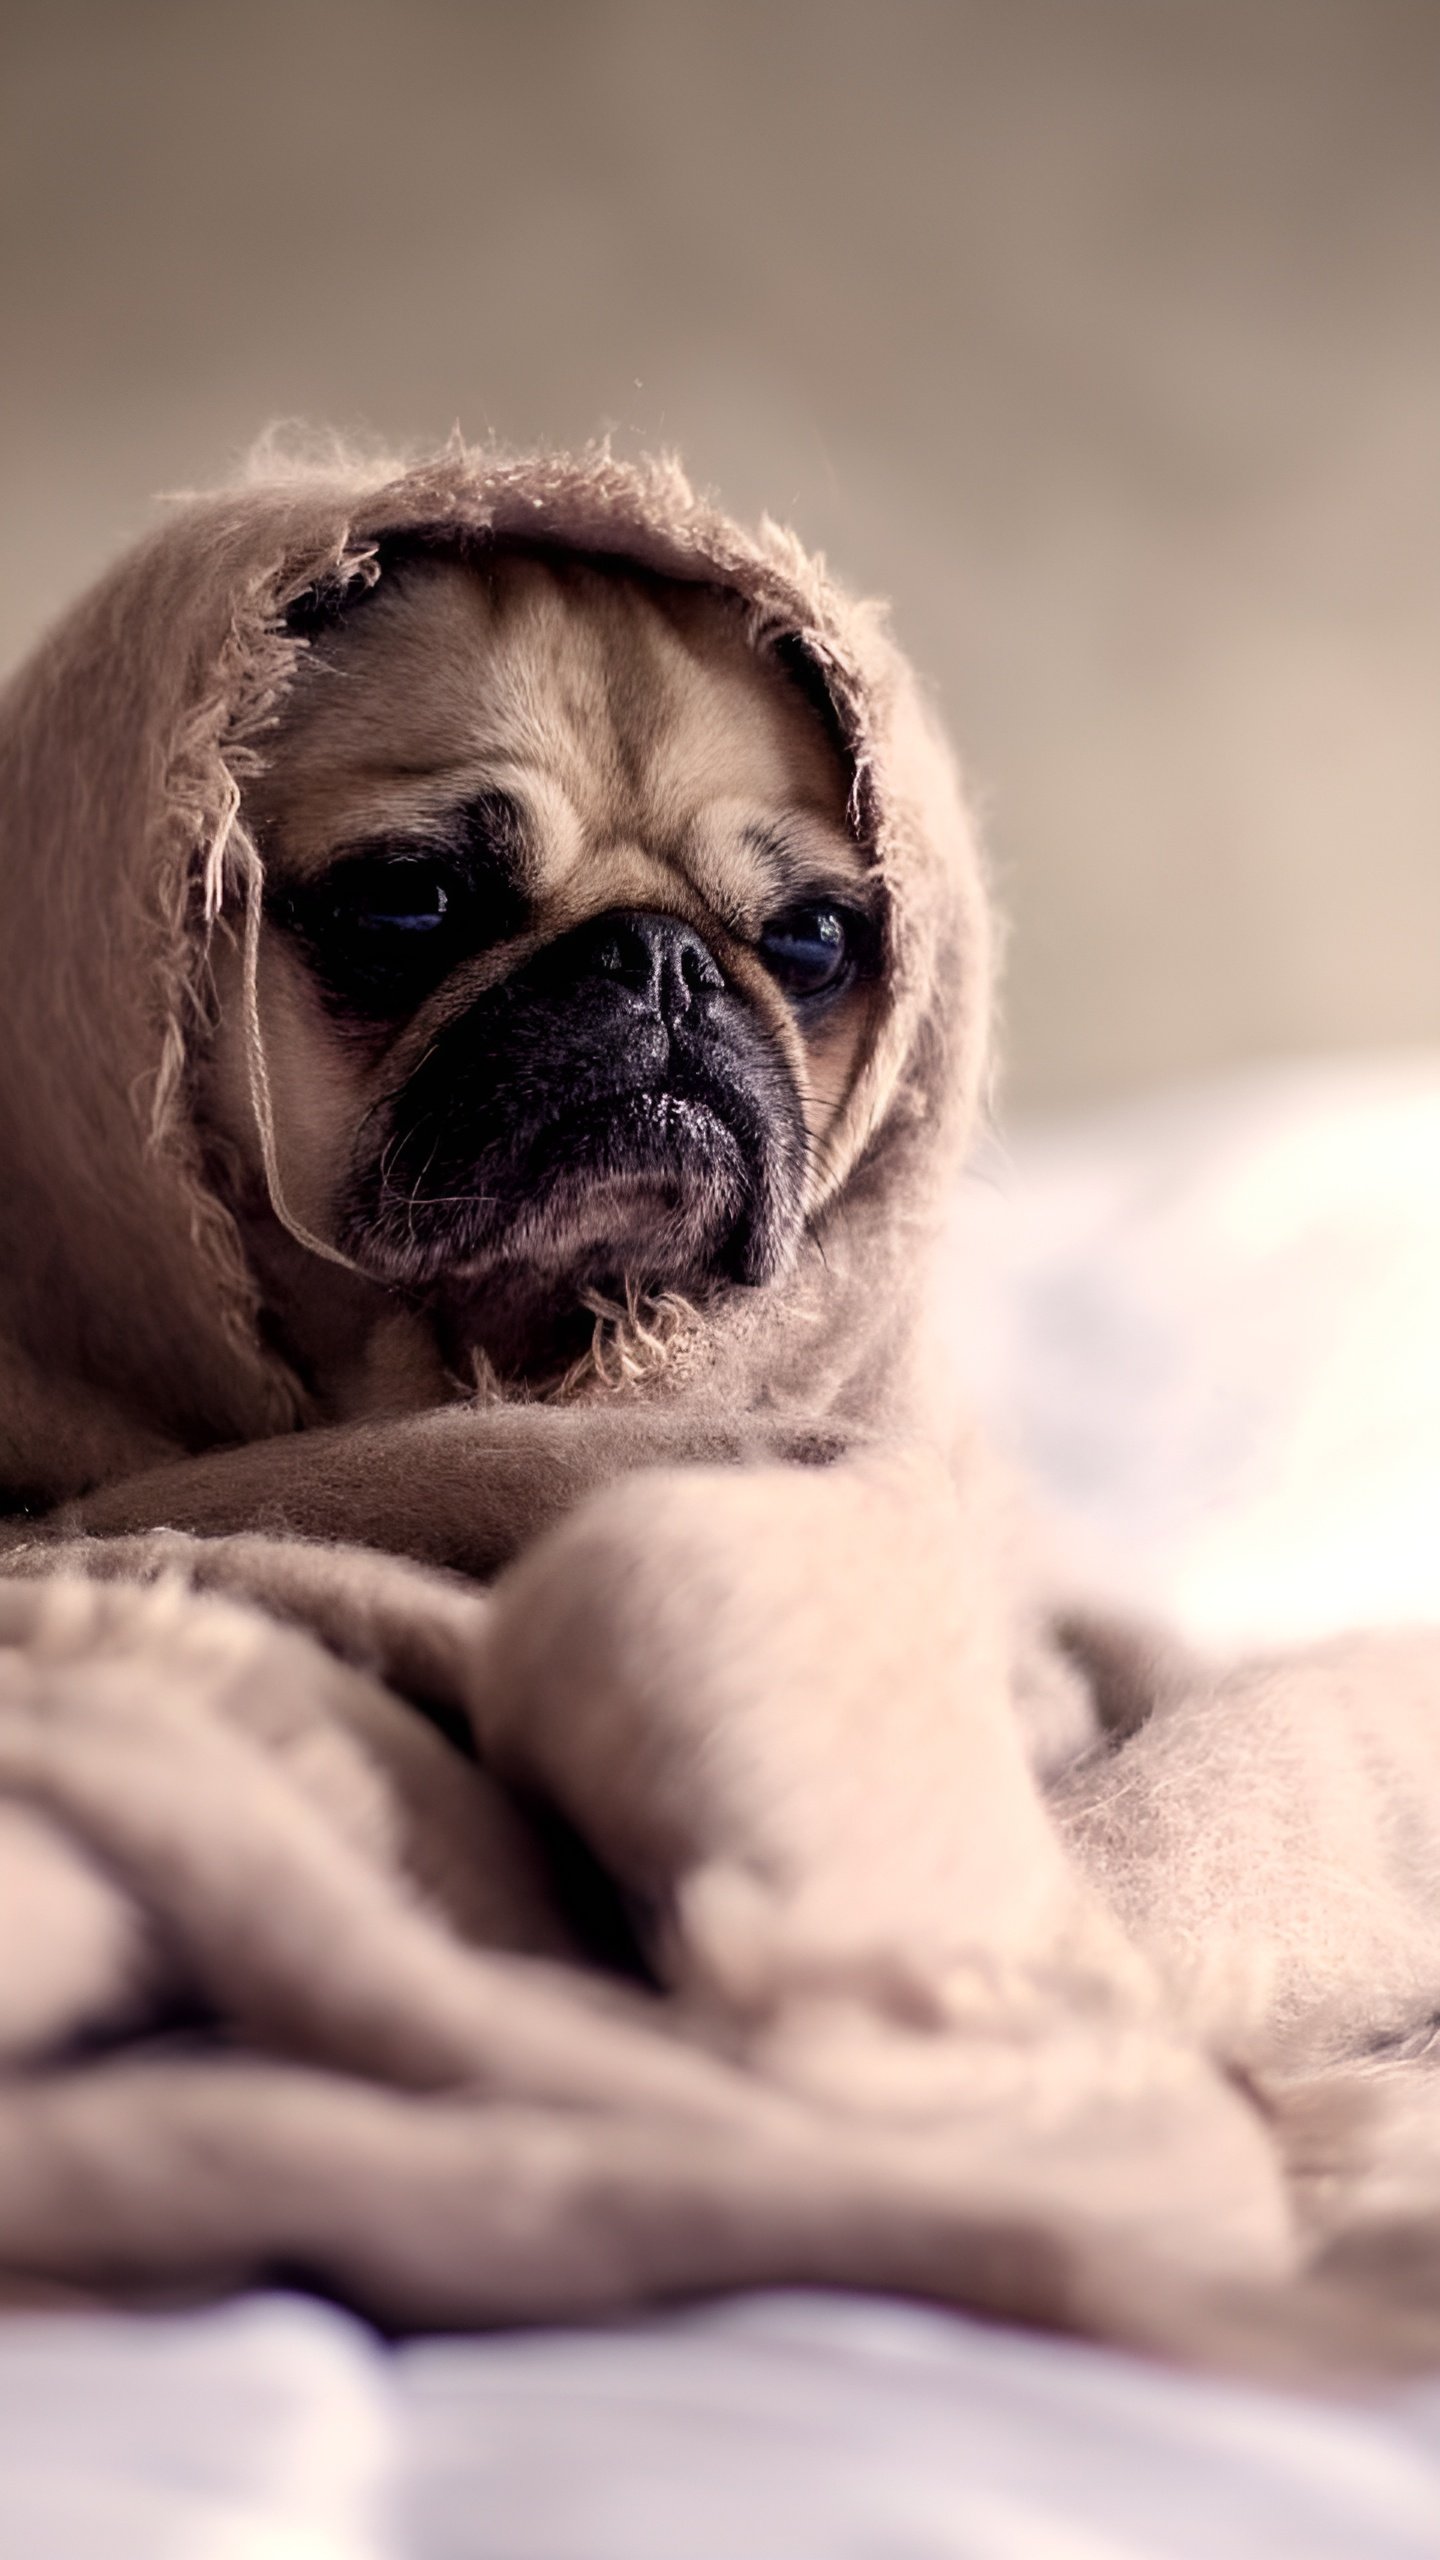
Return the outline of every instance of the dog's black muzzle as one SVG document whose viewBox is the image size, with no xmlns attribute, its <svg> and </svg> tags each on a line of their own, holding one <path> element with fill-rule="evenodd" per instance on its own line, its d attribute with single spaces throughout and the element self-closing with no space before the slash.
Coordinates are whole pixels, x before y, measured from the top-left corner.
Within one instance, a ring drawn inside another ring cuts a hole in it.
<svg viewBox="0 0 1440 2560">
<path fill-rule="evenodd" d="M 381 1118 L 376 1147 L 352 1181 L 342 1232 L 348 1248 L 380 1274 L 413 1285 L 502 1262 L 571 1269 L 580 1287 L 626 1279 L 679 1285 L 716 1277 L 762 1283 L 784 1264 L 798 1236 L 808 1144 L 797 1091 L 777 1040 L 728 980 L 702 935 L 676 915 L 627 908 L 596 916 L 533 955 L 513 976 L 484 993 L 441 1032 Z"/>
</svg>

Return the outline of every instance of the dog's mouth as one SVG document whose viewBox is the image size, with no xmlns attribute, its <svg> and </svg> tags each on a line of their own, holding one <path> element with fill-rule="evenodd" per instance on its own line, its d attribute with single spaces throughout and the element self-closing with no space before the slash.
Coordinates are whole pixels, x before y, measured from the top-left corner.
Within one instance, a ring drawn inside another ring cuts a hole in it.
<svg viewBox="0 0 1440 2560">
<path fill-rule="evenodd" d="M 449 1283 L 483 1279 L 498 1259 L 569 1281 L 577 1288 L 607 1293 L 627 1280 L 691 1283 L 723 1268 L 744 1278 L 746 1213 L 750 1189 L 741 1141 L 719 1108 L 696 1094 L 642 1088 L 560 1113 L 517 1151 L 510 1171 L 513 1205 L 502 1240 L 488 1235 L 477 1253 L 448 1265 Z"/>
<path fill-rule="evenodd" d="M 547 1141 L 564 1153 L 593 1151 L 600 1162 L 614 1155 L 620 1163 L 633 1156 L 637 1167 L 649 1153 L 662 1160 L 676 1151 L 719 1145 L 735 1148 L 738 1143 L 720 1107 L 701 1093 L 666 1087 L 625 1088 L 574 1111 L 559 1114 L 533 1152 L 543 1160 Z"/>
<path fill-rule="evenodd" d="M 593 1077 L 576 1075 L 584 1097 L 543 1113 L 533 1105 L 503 1129 L 473 1128 L 461 1162 L 455 1144 L 425 1121 L 392 1133 L 353 1187 L 344 1230 L 346 1249 L 377 1277 L 431 1308 L 452 1351 L 480 1347 L 508 1373 L 539 1373 L 572 1356 L 594 1298 L 624 1302 L 638 1291 L 706 1295 L 717 1285 L 758 1285 L 783 1266 L 798 1232 L 806 1140 L 797 1110 L 777 1114 L 771 1097 L 741 1089 L 715 1092 L 708 1078 L 595 1092 Z"/>
<path fill-rule="evenodd" d="M 624 914 L 594 920 L 477 999 L 437 1035 L 404 1083 L 378 1110 L 342 1208 L 341 1241 L 356 1261 L 388 1285 L 456 1319 L 483 1348 L 498 1325 L 508 1366 L 529 1373 L 532 1334 L 552 1344 L 557 1322 L 597 1293 L 628 1298 L 636 1291 L 706 1295 L 717 1286 L 766 1283 L 794 1253 L 801 1227 L 809 1144 L 797 1086 L 774 1034 L 727 984 L 703 945 L 670 917 Z"/>
<path fill-rule="evenodd" d="M 587 1178 L 598 1183 L 638 1181 L 687 1188 L 702 1165 L 709 1181 L 732 1164 L 737 1182 L 744 1183 L 740 1143 L 722 1108 L 702 1094 L 667 1088 L 628 1089 L 561 1114 L 533 1140 L 527 1154 L 528 1168 L 540 1188 L 556 1180 Z"/>
<path fill-rule="evenodd" d="M 569 1372 L 591 1342 L 596 1308 L 668 1293 L 703 1299 L 723 1282 L 740 1283 L 766 1276 L 780 1245 L 742 1136 L 720 1105 L 699 1093 L 663 1088 L 630 1088 L 568 1108 L 479 1155 L 467 1186 L 406 1189 L 392 1153 L 388 1181 L 402 1186 L 350 1225 L 351 1248 L 372 1270 L 429 1309 L 447 1363 L 466 1375 L 477 1353 L 498 1373 L 537 1384 Z"/>
</svg>

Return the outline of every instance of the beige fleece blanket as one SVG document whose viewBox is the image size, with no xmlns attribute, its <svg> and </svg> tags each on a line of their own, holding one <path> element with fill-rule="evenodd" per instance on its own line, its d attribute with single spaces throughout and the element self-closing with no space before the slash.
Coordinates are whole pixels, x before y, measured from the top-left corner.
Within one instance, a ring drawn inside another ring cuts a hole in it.
<svg viewBox="0 0 1440 2560">
<path fill-rule="evenodd" d="M 822 1981 L 807 2005 L 667 1999 L 580 1970 L 553 1904 L 540 1843 L 503 1793 L 397 1699 L 395 1683 L 490 1730 L 509 1602 L 355 1551 L 309 1556 L 238 1538 L 207 1548 L 180 1538 L 92 1558 L 108 1581 L 50 1572 L 43 1552 L 16 1557 L 0 1606 L 0 2052 L 0 2256 L 8 2299 L 170 2301 L 279 2275 L 320 2286 L 398 2328 L 576 2317 L 723 2286 L 779 2281 L 888 2288 L 1283 2379 L 1349 2377 L 1429 2362 L 1437 2345 L 1413 2261 L 1404 2286 L 1312 2272 L 1265 2131 L 1139 1973 L 1056 1954 L 1048 1977 L 995 1964 L 926 2002 L 917 1970 L 906 1997 L 857 2001 Z M 1356 2126 L 1301 2096 L 1285 2144 L 1292 2175 L 1308 2188 L 1354 2160 Z M 289 1574 L 288 1603 L 368 1668 L 214 1590 L 265 1582 L 271 1613 Z"/>
<path fill-rule="evenodd" d="M 886 2287 L 1262 2372 L 1347 2374 L 1438 2357 L 1431 2022 L 1440 2009 L 1440 1668 L 1431 1643 L 1391 1640 L 1222 1670 L 1057 1603 L 1029 1561 L 1013 1494 L 954 1410 L 925 1320 L 938 1227 L 985 1077 L 990 939 L 979 866 L 948 762 L 884 628 L 773 527 L 747 538 L 666 471 L 452 454 L 418 471 L 297 475 L 185 508 L 45 642 L 0 706 L 0 1447 L 8 1517 L 0 1606 L 0 2266 L 13 2297 L 175 2298 L 286 2271 L 399 2326 L 576 2316 L 718 2286 L 778 2281 Z M 852 813 L 883 898 L 886 967 L 871 1039 L 810 1190 L 807 1253 L 771 1287 L 735 1293 L 661 1374 L 556 1403 L 494 1400 L 335 1422 L 296 1367 L 245 1253 L 196 1096 L 215 1017 L 213 939 L 254 913 L 255 853 L 236 820 L 319 599 L 383 574 L 397 544 L 466 551 L 519 534 L 727 586 L 823 687 L 853 772 Z M 649 1979 L 596 1964 L 595 1894 Z"/>
</svg>

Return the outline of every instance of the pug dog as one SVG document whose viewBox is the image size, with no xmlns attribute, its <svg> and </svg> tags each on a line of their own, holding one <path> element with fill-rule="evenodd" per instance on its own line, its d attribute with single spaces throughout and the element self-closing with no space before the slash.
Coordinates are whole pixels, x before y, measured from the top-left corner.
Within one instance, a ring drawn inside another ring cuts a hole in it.
<svg viewBox="0 0 1440 2560">
<path fill-rule="evenodd" d="M 906 1455 L 850 1414 L 833 1424 L 785 1401 L 783 1283 L 803 1252 L 829 1267 L 811 1210 L 888 996 L 882 878 L 855 815 L 855 776 L 830 699 L 790 637 L 760 635 L 736 592 L 558 548 L 500 544 L 387 557 L 378 583 L 330 613 L 323 593 L 303 599 L 305 649 L 240 812 L 252 883 L 213 941 L 216 1025 L 197 1095 L 212 1181 L 237 1222 L 272 1333 L 313 1399 L 307 1428 L 173 1464 L 86 1496 L 67 1523 L 108 1541 L 116 1571 L 165 1571 L 267 1602 L 362 1653 L 411 1693 L 462 1711 L 486 1763 L 561 1811 L 641 1908 L 687 1912 L 663 1971 L 726 1986 L 733 1921 L 677 1881 L 750 1865 L 748 1843 L 777 1823 L 766 1735 L 814 1765 L 787 1788 L 804 1942 L 924 1941 L 934 1882 L 913 1843 L 932 1829 L 936 1750 L 897 1751 L 885 1786 L 859 1790 L 876 1853 L 834 1852 L 860 1808 L 829 1813 L 838 1729 L 863 1733 L 874 1695 L 930 1733 L 962 1690 L 1001 1737 L 984 1789 L 993 1839 L 1010 1794 L 1033 1868 L 1035 1810 L 1007 1691 L 1015 1579 L 1008 1508 L 978 1457 L 954 1485 L 943 1431 Z M 500 1580 L 487 1635 L 459 1675 L 358 1585 L 352 1556 L 326 1568 L 332 1539 Z M 766 1301 L 765 1381 L 742 1397 L 654 1392 L 672 1324 L 714 1340 L 727 1304 Z M 712 1817 L 698 1774 L 725 1738 L 747 1775 Z M 798 1370 L 826 1383 L 824 1298 L 800 1309 Z M 885 1360 L 904 1326 L 878 1257 L 869 1294 Z M 647 1391 L 620 1399 L 595 1361 L 597 1330 Z M 1010 1897 L 988 1854 L 974 1866 L 990 1929 Z M 890 1209 L 883 1221 L 907 1259 L 920 1211 Z M 843 1234 L 827 1239 L 839 1287 L 860 1295 Z M 971 1804 L 969 1743 L 949 1801 Z M 255 1530 L 303 1542 L 281 1557 Z"/>
<path fill-rule="evenodd" d="M 727 1300 L 773 1291 L 814 1241 L 810 1212 L 886 992 L 881 879 L 853 817 L 853 773 L 828 699 L 786 638 L 760 639 L 736 594 L 617 561 L 504 543 L 466 557 L 415 550 L 332 617 L 306 599 L 306 649 L 240 813 L 252 891 L 214 938 L 216 1026 L 197 1096 L 212 1180 L 238 1223 L 271 1329 L 314 1400 L 309 1429 L 192 1459 L 88 1496 L 68 1517 L 107 1544 L 86 1566 L 257 1596 L 449 1715 L 489 1769 L 559 1814 L 620 1890 L 654 1975 L 726 2016 L 816 1994 L 827 2011 L 903 1947 L 944 1971 L 955 1938 L 1024 1936 L 1038 1871 L 1069 1935 L 1084 1937 L 1065 1866 L 1039 1815 L 997 1667 L 1012 1599 L 1004 1510 L 971 1475 L 964 1520 L 940 1449 L 831 1466 L 850 1440 L 704 1397 L 614 1399 L 593 1362 L 597 1324 L 636 1372 L 690 1310 L 708 1335 Z M 501 1580 L 454 1661 L 437 1662 L 436 1591 L 356 1570 L 355 1542 Z M 965 1867 L 935 1785 L 967 1842 L 982 1759 L 986 1849 L 962 1891 L 937 1892 L 936 1868 Z M 885 1783 L 853 1785 L 873 1697 L 890 1699 Z M 950 1701 L 973 1687 L 976 1715 L 952 1719 Z M 777 1787 L 769 1759 L 779 1733 L 789 1774 Z"/>
<path fill-rule="evenodd" d="M 757 647 L 735 596 L 596 559 L 504 546 L 475 559 L 413 557 L 316 633 L 243 813 L 266 883 L 250 971 L 240 933 L 216 951 L 220 1021 L 203 1104 L 220 1179 L 287 1349 L 326 1421 L 423 1406 L 488 1383 L 509 1395 L 576 1389 L 601 1319 L 655 1353 L 685 1308 L 773 1281 L 798 1253 L 813 1175 L 864 1045 L 880 954 L 874 883 L 849 818 L 848 778 L 826 703 L 782 646 Z"/>
</svg>

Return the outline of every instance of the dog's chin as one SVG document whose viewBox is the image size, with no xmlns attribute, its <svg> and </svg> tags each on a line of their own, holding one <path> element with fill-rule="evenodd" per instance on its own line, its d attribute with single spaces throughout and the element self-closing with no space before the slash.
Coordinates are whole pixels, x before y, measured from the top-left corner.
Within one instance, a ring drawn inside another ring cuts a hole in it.
<svg viewBox="0 0 1440 2560">
<path fill-rule="evenodd" d="M 725 1280 L 725 1256 L 706 1232 L 703 1219 L 654 1179 L 635 1174 L 596 1186 L 561 1180 L 543 1212 L 528 1204 L 506 1246 L 481 1261 L 461 1261 L 439 1278 L 428 1298 L 442 1350 L 452 1368 L 463 1376 L 477 1354 L 500 1375 L 538 1385 L 569 1371 L 591 1341 L 597 1311 L 668 1293 L 708 1301 Z"/>
</svg>

